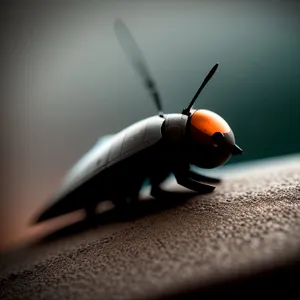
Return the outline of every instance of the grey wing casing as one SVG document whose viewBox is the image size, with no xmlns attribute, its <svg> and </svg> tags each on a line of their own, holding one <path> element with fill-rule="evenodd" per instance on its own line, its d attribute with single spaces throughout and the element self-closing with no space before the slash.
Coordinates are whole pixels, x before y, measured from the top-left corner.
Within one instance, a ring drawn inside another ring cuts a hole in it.
<svg viewBox="0 0 300 300">
<path fill-rule="evenodd" d="M 37 222 L 38 222 L 70 212 L 84 207 L 84 203 L 76 201 L 71 196 L 79 190 L 83 191 L 87 184 L 100 174 L 104 174 L 105 170 L 133 156 L 141 151 L 154 145 L 162 139 L 161 127 L 165 120 L 158 116 L 153 116 L 138 122 L 126 128 L 110 138 L 106 143 L 102 144 L 97 143 L 91 150 L 78 161 L 65 177 L 60 189 L 53 198 L 55 199 L 42 214 L 38 217 Z"/>
<path fill-rule="evenodd" d="M 98 146 L 97 144 L 75 165 L 66 177 L 63 185 L 63 189 L 68 189 L 72 186 L 77 185 L 81 182 L 88 179 L 92 176 L 99 173 L 123 160 L 130 157 L 144 149 L 145 149 L 158 142 L 162 137 L 161 129 L 164 119 L 158 116 L 153 116 L 138 122 L 137 122 L 121 131 L 112 137 L 106 144 Z"/>
</svg>

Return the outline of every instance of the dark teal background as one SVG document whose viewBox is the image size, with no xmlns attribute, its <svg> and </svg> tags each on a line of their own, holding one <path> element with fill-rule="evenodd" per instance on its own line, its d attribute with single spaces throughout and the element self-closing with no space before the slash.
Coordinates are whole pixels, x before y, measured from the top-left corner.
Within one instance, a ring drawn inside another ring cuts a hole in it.
<svg viewBox="0 0 300 300">
<path fill-rule="evenodd" d="M 155 107 L 137 75 L 128 62 L 115 36 L 113 26 L 115 19 L 120 18 L 126 23 L 144 53 L 162 96 L 166 112 L 180 112 L 190 101 L 210 67 L 218 61 L 220 65 L 218 72 L 203 92 L 194 107 L 211 109 L 225 118 L 234 131 L 237 143 L 245 150 L 244 156 L 232 158 L 229 163 L 299 152 L 300 146 L 299 130 L 300 126 L 300 33 L 300 1 L 2 1 L 0 13 L 1 63 L 1 90 L 3 141 L 2 146 L 5 195 L 1 204 L 1 228 L 6 228 L 2 240 L 20 236 L 32 213 L 43 207 L 56 190 L 66 172 L 102 135 L 114 133 L 134 122 L 156 113 Z"/>
</svg>

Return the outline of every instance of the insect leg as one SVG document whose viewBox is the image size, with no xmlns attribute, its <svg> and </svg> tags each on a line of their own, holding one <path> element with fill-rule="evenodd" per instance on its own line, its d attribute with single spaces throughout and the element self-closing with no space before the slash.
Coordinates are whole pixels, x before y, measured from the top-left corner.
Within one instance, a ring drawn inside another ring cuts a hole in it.
<svg viewBox="0 0 300 300">
<path fill-rule="evenodd" d="M 183 193 L 175 191 L 167 191 L 163 189 L 158 185 L 153 185 L 150 192 L 151 196 L 155 198 L 156 199 L 161 199 L 165 200 L 167 199 L 178 200 L 182 200 L 190 197 L 194 195 L 195 195 L 194 191 L 186 192 Z"/>
<path fill-rule="evenodd" d="M 137 176 L 134 180 L 134 182 L 128 192 L 128 200 L 129 204 L 137 204 L 135 203 L 139 202 L 139 196 L 141 188 L 146 176 L 140 175 L 141 176 Z"/>
<path fill-rule="evenodd" d="M 156 199 L 163 198 L 170 196 L 170 192 L 165 191 L 162 189 L 161 189 L 159 185 L 152 185 L 150 195 Z"/>
<path fill-rule="evenodd" d="M 162 170 L 157 174 L 153 175 L 150 179 L 151 187 L 150 195 L 156 199 L 165 197 L 170 196 L 170 192 L 164 191 L 164 190 L 160 188 L 160 184 L 169 176 L 170 172 L 169 170 Z"/>
<path fill-rule="evenodd" d="M 189 170 L 188 173 L 188 177 L 196 181 L 202 181 L 210 183 L 220 183 L 221 181 L 221 179 L 217 178 L 215 178 L 203 175 L 195 172 L 191 170 Z"/>
<path fill-rule="evenodd" d="M 214 186 L 203 183 L 198 181 L 194 179 L 189 177 L 190 173 L 189 171 L 185 172 L 179 171 L 175 171 L 174 174 L 178 184 L 179 184 L 185 187 L 186 188 L 190 189 L 199 193 L 207 193 L 212 192 L 215 188 Z"/>
</svg>

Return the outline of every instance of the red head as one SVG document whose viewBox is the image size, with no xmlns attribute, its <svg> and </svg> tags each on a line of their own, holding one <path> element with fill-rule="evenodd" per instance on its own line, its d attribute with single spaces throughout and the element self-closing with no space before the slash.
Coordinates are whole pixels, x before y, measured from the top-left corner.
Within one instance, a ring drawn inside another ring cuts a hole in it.
<svg viewBox="0 0 300 300">
<path fill-rule="evenodd" d="M 231 129 L 225 120 L 217 114 L 208 110 L 200 109 L 202 110 L 192 110 L 189 119 L 187 131 L 188 137 L 188 154 L 190 162 L 191 163 L 203 168 L 213 168 L 222 165 L 228 161 L 232 154 L 241 154 L 242 150 L 236 145 L 234 135 Z"/>
</svg>

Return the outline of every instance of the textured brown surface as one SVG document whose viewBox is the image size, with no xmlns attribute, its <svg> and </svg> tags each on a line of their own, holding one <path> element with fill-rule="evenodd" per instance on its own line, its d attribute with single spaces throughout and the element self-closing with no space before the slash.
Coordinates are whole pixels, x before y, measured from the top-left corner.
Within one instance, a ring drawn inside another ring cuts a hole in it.
<svg viewBox="0 0 300 300">
<path fill-rule="evenodd" d="M 54 234 L 46 239 L 2 255 L 0 277 L 1 299 L 96 299 L 156 297 L 164 295 L 169 295 L 194 288 L 201 292 L 201 288 L 220 282 L 253 274 L 257 271 L 280 268 L 289 262 L 293 264 L 298 258 L 300 247 L 300 156 L 293 156 L 287 158 L 228 167 L 223 174 L 224 182 L 211 194 L 191 197 L 186 201 L 173 206 L 168 204 L 162 207 L 158 203 L 142 202 L 127 219 L 122 218 L 112 211 L 105 213 L 94 227 L 89 228 L 83 223 L 79 223 Z"/>
</svg>

